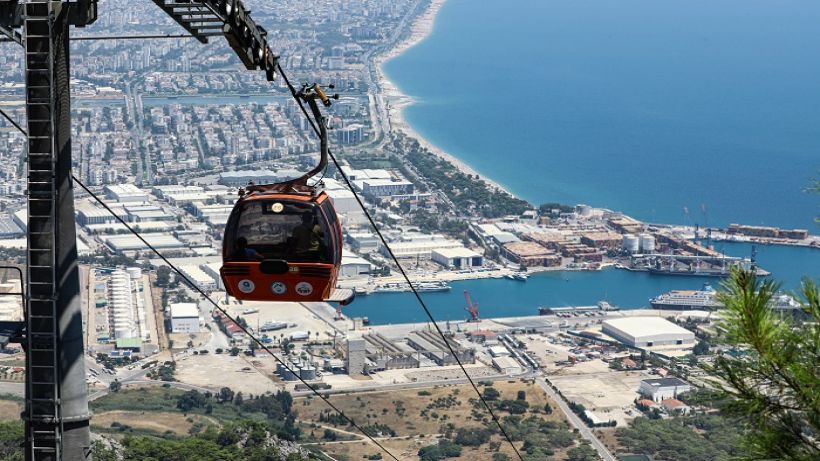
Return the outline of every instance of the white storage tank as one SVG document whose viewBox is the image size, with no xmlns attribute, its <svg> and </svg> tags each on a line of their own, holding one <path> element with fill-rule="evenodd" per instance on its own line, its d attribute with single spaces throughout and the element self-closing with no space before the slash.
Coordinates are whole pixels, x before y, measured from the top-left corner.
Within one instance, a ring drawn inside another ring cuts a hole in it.
<svg viewBox="0 0 820 461">
<path fill-rule="evenodd" d="M 626 234 L 623 238 L 623 246 L 624 250 L 630 253 L 638 253 L 640 250 L 640 241 L 637 235 L 630 234 Z"/>
<path fill-rule="evenodd" d="M 141 268 L 137 267 L 130 267 L 126 269 L 127 273 L 132 280 L 139 280 L 142 274 Z"/>
<path fill-rule="evenodd" d="M 656 249 L 656 242 L 655 237 L 651 234 L 645 233 L 640 235 L 640 246 L 641 250 L 645 253 L 654 253 Z"/>
</svg>

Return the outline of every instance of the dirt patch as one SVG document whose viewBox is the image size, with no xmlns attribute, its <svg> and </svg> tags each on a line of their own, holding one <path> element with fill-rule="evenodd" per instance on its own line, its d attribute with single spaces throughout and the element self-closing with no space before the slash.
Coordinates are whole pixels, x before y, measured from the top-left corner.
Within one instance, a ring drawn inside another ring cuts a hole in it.
<svg viewBox="0 0 820 461">
<path fill-rule="evenodd" d="M 0 400 L 0 420 L 5 421 L 19 421 L 21 412 L 23 409 L 22 404 L 14 401 L 4 400 Z"/>
<path fill-rule="evenodd" d="M 490 419 L 483 407 L 476 407 L 470 400 L 478 398 L 470 385 L 453 385 L 422 389 L 413 389 L 385 392 L 373 392 L 330 396 L 330 401 L 363 427 L 370 425 L 384 425 L 395 432 L 395 437 L 385 438 L 385 445 L 400 458 L 415 459 L 420 448 L 435 443 L 438 437 L 445 432 L 450 424 L 456 428 L 483 427 Z M 510 382 L 494 382 L 492 387 L 500 392 L 500 399 L 516 400 L 519 391 L 524 391 L 531 410 L 538 411 L 538 416 L 547 420 L 560 421 L 565 419 L 557 406 L 538 385 L 518 381 Z M 356 433 L 356 429 L 351 428 L 342 422 L 335 426 L 325 403 L 315 398 L 300 398 L 295 401 L 294 408 L 301 420 Z M 374 454 L 378 451 L 376 447 L 362 440 L 323 444 L 321 448 L 329 453 L 342 455 L 351 460 Z M 463 447 L 461 460 L 489 459 L 492 455 L 487 444 L 477 448 Z M 556 410 L 548 415 L 542 411 L 547 402 Z M 315 434 L 320 437 L 324 429 L 315 429 Z M 504 454 L 509 447 L 502 443 L 501 450 Z M 498 416 L 502 418 L 509 414 L 500 410 Z M 497 435 L 490 440 L 501 441 L 501 437 Z M 484 386 L 478 386 L 483 393 Z M 510 449 L 509 456 L 515 456 Z"/>
<path fill-rule="evenodd" d="M 219 425 L 217 421 L 212 418 L 199 415 L 186 415 L 178 413 L 162 412 L 148 412 L 116 410 L 95 414 L 92 419 L 92 426 L 102 428 L 110 428 L 112 424 L 116 422 L 137 429 L 148 430 L 162 434 L 170 431 L 177 435 L 188 435 L 190 428 L 197 422 L 204 424 Z"/>
</svg>

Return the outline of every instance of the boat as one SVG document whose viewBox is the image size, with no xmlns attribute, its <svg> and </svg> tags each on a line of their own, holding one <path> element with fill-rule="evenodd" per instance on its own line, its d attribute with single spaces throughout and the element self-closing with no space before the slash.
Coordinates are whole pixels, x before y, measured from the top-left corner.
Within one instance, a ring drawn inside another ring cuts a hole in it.
<svg viewBox="0 0 820 461">
<path fill-rule="evenodd" d="M 284 322 L 267 322 L 260 327 L 260 331 L 264 332 L 269 331 L 274 331 L 284 329 L 288 327 L 288 324 Z"/>
<path fill-rule="evenodd" d="M 259 310 L 254 308 L 248 308 L 250 309 L 245 309 L 242 313 L 243 315 L 247 315 L 251 314 L 258 313 Z"/>
<path fill-rule="evenodd" d="M 511 280 L 521 281 L 525 281 L 528 279 L 528 275 L 524 273 L 520 272 L 519 272 L 508 274 L 504 277 Z"/>
<path fill-rule="evenodd" d="M 713 310 L 722 306 L 716 299 L 716 291 L 707 282 L 701 290 L 673 290 L 650 299 L 650 304 L 654 309 L 671 310 Z"/>
<path fill-rule="evenodd" d="M 451 290 L 451 286 L 444 282 L 438 281 L 427 281 L 425 282 L 415 282 L 413 285 L 418 292 L 438 292 Z M 399 283 L 386 283 L 375 287 L 373 292 L 392 293 L 390 292 L 397 293 L 411 291 L 410 286 L 405 283 Z"/>
</svg>

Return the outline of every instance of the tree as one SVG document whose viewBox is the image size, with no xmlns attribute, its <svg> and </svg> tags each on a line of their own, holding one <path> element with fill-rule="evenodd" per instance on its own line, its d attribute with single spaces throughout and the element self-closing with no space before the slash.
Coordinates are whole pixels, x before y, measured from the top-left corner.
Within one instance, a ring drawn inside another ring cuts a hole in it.
<svg viewBox="0 0 820 461">
<path fill-rule="evenodd" d="M 693 350 L 693 354 L 697 356 L 702 355 L 706 355 L 709 353 L 710 347 L 709 343 L 705 341 L 698 341 L 698 343 L 694 346 Z"/>
<path fill-rule="evenodd" d="M 220 402 L 232 402 L 234 397 L 234 391 L 233 391 L 228 387 L 222 387 L 219 393 L 218 398 Z"/>
<path fill-rule="evenodd" d="M 519 390 L 517 393 L 517 400 L 521 401 L 525 401 L 526 399 L 526 392 L 523 390 Z"/>
<path fill-rule="evenodd" d="M 592 448 L 588 444 L 583 444 L 579 446 L 568 450 L 567 455 L 567 461 L 595 461 L 599 459 L 598 453 Z"/>
<path fill-rule="evenodd" d="M 109 386 L 109 390 L 112 392 L 117 392 L 121 389 L 122 385 L 116 378 L 115 380 L 111 382 Z"/>
<path fill-rule="evenodd" d="M 157 270 L 156 284 L 160 287 L 167 287 L 170 281 L 171 269 L 166 266 L 160 266 Z"/>
<path fill-rule="evenodd" d="M 500 392 L 496 389 L 492 387 L 487 387 L 484 389 L 483 398 L 489 401 L 497 400 L 500 396 Z"/>
<path fill-rule="evenodd" d="M 820 440 L 817 436 L 820 432 L 820 366 L 820 291 L 816 283 L 807 278 L 802 283 L 801 311 L 808 321 L 799 321 L 771 310 L 771 303 L 780 286 L 772 280 L 760 281 L 753 271 L 734 269 L 717 297 L 724 307 L 720 326 L 725 333 L 721 339 L 727 345 L 735 348 L 739 352 L 732 357 L 718 357 L 710 370 L 716 378 L 713 383 L 727 395 L 733 397 L 726 405 L 725 411 L 748 419 L 750 427 L 745 439 L 750 459 L 780 459 L 794 461 L 820 460 Z"/>
</svg>

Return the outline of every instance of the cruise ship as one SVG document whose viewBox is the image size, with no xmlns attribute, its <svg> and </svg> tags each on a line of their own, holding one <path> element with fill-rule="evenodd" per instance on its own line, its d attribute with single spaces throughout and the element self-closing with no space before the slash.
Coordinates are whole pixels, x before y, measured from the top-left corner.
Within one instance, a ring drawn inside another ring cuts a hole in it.
<svg viewBox="0 0 820 461">
<path fill-rule="evenodd" d="M 426 282 L 416 282 L 413 284 L 417 292 L 434 292 L 447 291 L 451 290 L 451 286 L 445 282 L 437 281 L 430 281 Z M 388 283 L 377 286 L 372 292 L 404 292 L 411 291 L 409 286 L 405 283 Z"/>
<path fill-rule="evenodd" d="M 673 310 L 712 310 L 721 307 L 720 303 L 716 299 L 716 292 L 709 284 L 705 284 L 702 290 L 674 290 L 660 295 L 650 300 L 650 304 L 654 309 Z"/>
</svg>

